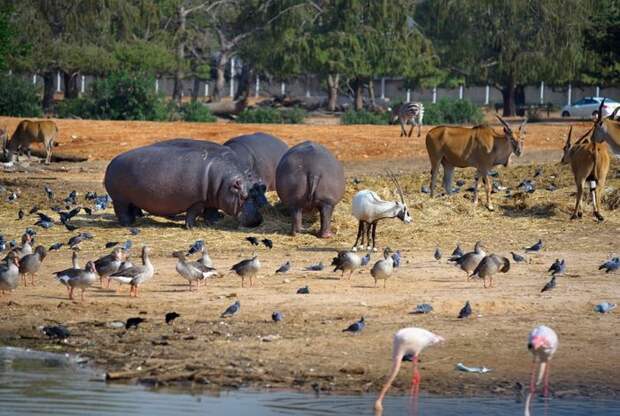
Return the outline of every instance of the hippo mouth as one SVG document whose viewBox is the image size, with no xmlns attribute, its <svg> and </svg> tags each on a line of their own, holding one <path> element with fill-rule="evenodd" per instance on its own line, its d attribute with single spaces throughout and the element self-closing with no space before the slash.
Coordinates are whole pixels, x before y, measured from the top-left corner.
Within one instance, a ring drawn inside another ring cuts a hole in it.
<svg viewBox="0 0 620 416">
<path fill-rule="evenodd" d="M 248 227 L 253 228 L 259 226 L 263 222 L 263 218 L 260 212 L 260 210 L 254 198 L 248 198 L 242 206 L 240 212 L 237 216 L 238 220 L 243 227 Z"/>
</svg>

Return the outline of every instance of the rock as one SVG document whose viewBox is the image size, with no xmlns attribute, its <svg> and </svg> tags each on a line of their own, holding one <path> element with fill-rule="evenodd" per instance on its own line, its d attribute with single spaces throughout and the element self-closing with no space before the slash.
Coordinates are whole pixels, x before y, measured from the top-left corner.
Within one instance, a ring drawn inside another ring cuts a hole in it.
<svg viewBox="0 0 620 416">
<path fill-rule="evenodd" d="M 261 336 L 261 341 L 266 342 L 272 342 L 281 338 L 281 336 L 276 334 L 271 334 L 273 335 L 269 335 L 262 337 Z"/>
</svg>

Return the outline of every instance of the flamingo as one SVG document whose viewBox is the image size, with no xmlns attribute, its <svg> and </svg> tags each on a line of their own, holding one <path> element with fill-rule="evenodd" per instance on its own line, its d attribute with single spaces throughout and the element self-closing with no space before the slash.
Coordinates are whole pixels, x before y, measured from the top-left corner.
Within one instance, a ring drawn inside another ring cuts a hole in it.
<svg viewBox="0 0 620 416">
<path fill-rule="evenodd" d="M 414 366 L 412 378 L 411 394 L 418 394 L 421 378 L 418 369 L 418 358 L 423 349 L 425 348 L 445 341 L 444 338 L 422 328 L 410 327 L 399 330 L 395 335 L 393 341 L 392 366 L 386 382 L 381 391 L 375 403 L 375 408 L 378 412 L 382 410 L 382 403 L 383 399 L 397 375 L 404 357 L 409 355 Z"/>
<path fill-rule="evenodd" d="M 530 332 L 528 340 L 528 349 L 533 353 L 533 360 L 531 372 L 530 387 L 530 395 L 534 394 L 538 385 L 540 385 L 544 377 L 544 383 L 543 394 L 546 398 L 548 394 L 549 362 L 556 351 L 559 344 L 557 334 L 549 327 L 542 325 L 535 328 Z M 537 357 L 540 361 L 538 378 L 536 381 L 536 361 Z"/>
</svg>

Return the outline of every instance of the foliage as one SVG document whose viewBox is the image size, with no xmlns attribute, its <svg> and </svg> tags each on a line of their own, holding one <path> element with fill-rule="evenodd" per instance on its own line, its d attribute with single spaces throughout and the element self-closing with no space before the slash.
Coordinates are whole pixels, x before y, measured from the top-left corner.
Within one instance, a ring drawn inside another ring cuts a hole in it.
<svg viewBox="0 0 620 416">
<path fill-rule="evenodd" d="M 91 85 L 87 94 L 83 97 L 71 100 L 65 100 L 58 110 L 60 117 L 67 117 L 71 116 L 83 118 L 119 120 L 168 120 L 168 109 L 162 97 L 154 92 L 153 84 L 154 80 L 141 74 L 129 74 L 124 72 L 112 73 L 109 77 L 97 80 Z"/>
<path fill-rule="evenodd" d="M 481 123 L 483 119 L 483 114 L 480 108 L 469 101 L 465 100 L 442 98 L 435 104 L 425 104 L 425 109 L 423 121 L 427 125 L 450 124 L 471 124 L 476 125 Z"/>
<path fill-rule="evenodd" d="M 214 122 L 218 120 L 205 105 L 196 101 L 192 102 L 183 104 L 180 108 L 180 112 L 181 116 L 184 121 L 193 122 Z"/>
<path fill-rule="evenodd" d="M 247 108 L 242 111 L 237 118 L 236 121 L 240 123 L 252 123 L 275 124 L 301 124 L 306 116 L 307 114 L 302 108 L 284 109 L 280 109 L 265 107 L 259 107 L 257 108 Z"/>
<path fill-rule="evenodd" d="M 341 116 L 340 120 L 341 124 L 350 125 L 364 124 L 379 125 L 387 125 L 390 121 L 390 117 L 389 113 L 380 113 L 363 110 L 358 111 L 352 110 L 348 110 Z"/>
<path fill-rule="evenodd" d="M 36 88 L 29 82 L 18 77 L 4 74 L 0 75 L 0 114 L 5 116 L 24 117 L 38 117 L 42 115 L 42 111 L 40 105 L 40 100 Z"/>
<path fill-rule="evenodd" d="M 592 85 L 620 85 L 620 51 L 618 47 L 620 43 L 620 30 L 618 24 L 620 20 L 620 3 L 616 0 L 598 0 L 592 9 L 592 17 L 588 19 L 589 25 L 585 32 L 586 57 L 582 75 L 580 80 L 584 83 Z"/>
</svg>

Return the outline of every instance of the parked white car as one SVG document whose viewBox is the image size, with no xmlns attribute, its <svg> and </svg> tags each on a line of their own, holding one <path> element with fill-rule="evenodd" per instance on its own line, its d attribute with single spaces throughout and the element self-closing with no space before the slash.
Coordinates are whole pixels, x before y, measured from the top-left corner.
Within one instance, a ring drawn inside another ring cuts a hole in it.
<svg viewBox="0 0 620 416">
<path fill-rule="evenodd" d="M 597 115 L 599 107 L 603 99 L 606 99 L 602 109 L 603 117 L 607 117 L 613 112 L 615 108 L 619 107 L 620 103 L 608 97 L 584 97 L 571 105 L 567 105 L 562 108 L 561 113 L 562 117 L 585 118 L 591 118 Z"/>
</svg>

